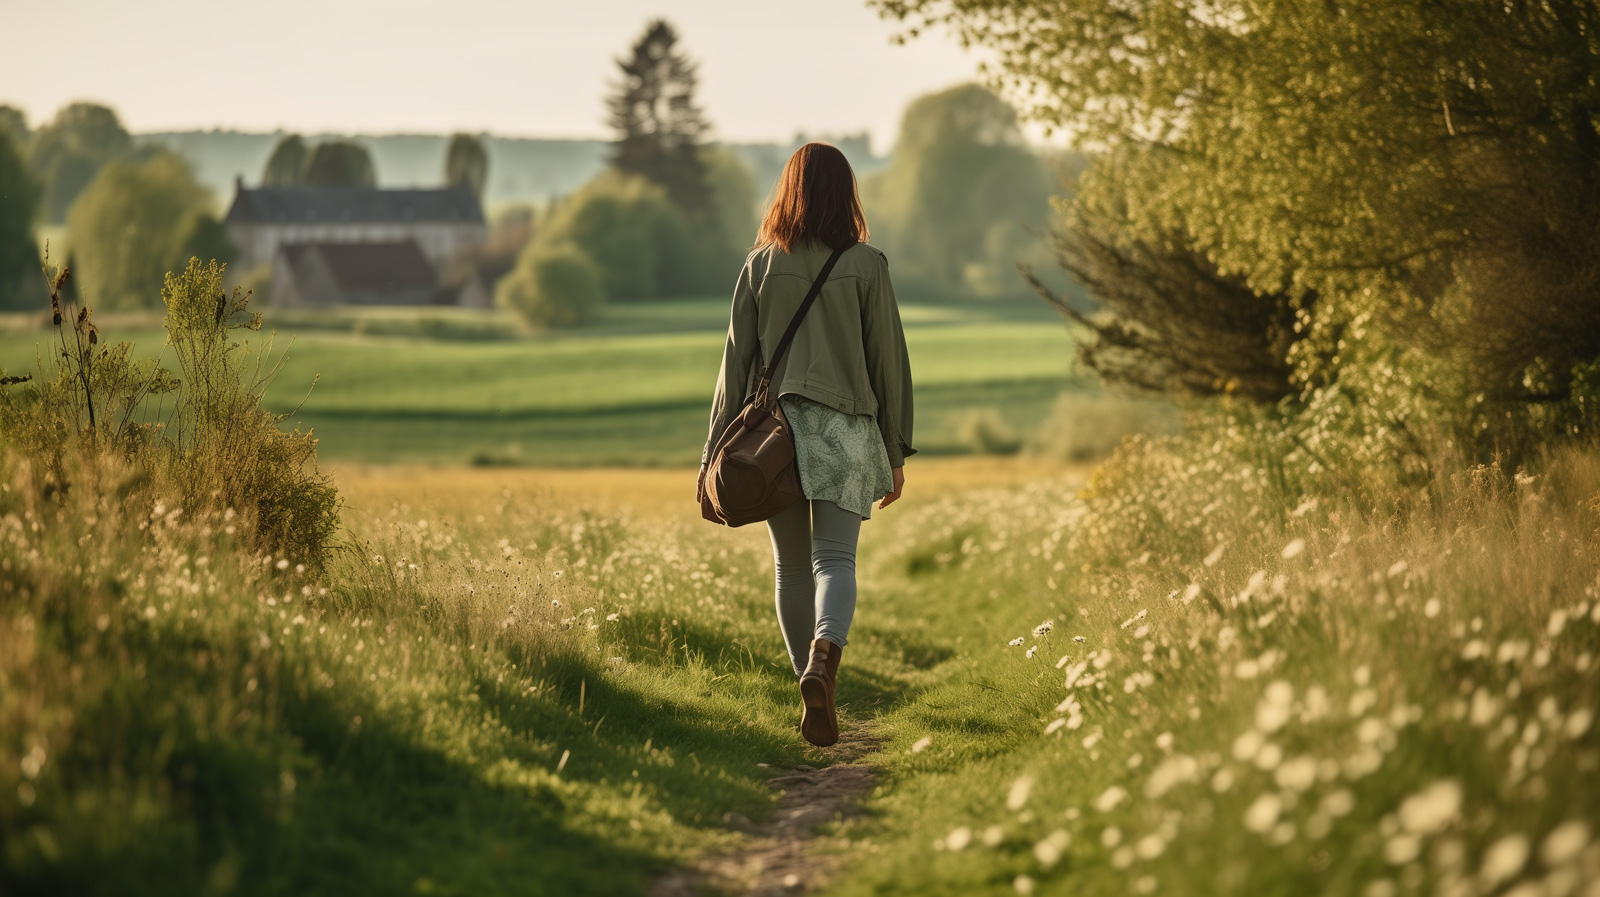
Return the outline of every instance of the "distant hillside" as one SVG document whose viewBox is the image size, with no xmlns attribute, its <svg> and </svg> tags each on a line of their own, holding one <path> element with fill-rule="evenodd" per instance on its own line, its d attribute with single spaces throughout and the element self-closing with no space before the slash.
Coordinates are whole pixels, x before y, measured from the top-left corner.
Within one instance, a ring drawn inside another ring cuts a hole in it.
<svg viewBox="0 0 1600 897">
<path fill-rule="evenodd" d="M 600 140 L 504 138 L 490 135 L 484 139 L 490 162 L 486 199 L 490 206 L 511 202 L 538 202 L 572 192 L 604 167 L 610 144 Z M 190 131 L 141 134 L 137 139 L 144 144 L 167 146 L 189 160 L 200 180 L 214 192 L 223 208 L 231 199 L 236 176 L 252 186 L 258 182 L 266 161 L 282 133 L 253 133 L 233 131 Z M 447 135 L 403 134 L 351 137 L 371 151 L 380 184 L 397 187 L 437 185 L 441 180 Z M 788 144 L 728 144 L 730 148 L 750 167 L 759 195 L 764 196 L 790 153 L 807 138 L 798 135 Z M 861 174 L 880 168 L 888 160 L 872 155 L 865 135 L 831 139 L 842 148 Z M 342 135 L 306 135 L 312 142 Z"/>
</svg>

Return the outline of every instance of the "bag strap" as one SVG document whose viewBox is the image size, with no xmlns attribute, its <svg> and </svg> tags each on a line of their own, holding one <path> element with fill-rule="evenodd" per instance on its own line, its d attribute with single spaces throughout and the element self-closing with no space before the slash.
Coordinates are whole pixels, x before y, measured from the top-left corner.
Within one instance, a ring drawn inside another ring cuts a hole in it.
<svg viewBox="0 0 1600 897">
<path fill-rule="evenodd" d="M 854 243 L 834 250 L 826 261 L 774 350 L 772 357 L 762 369 L 759 383 L 756 393 L 757 401 L 761 404 L 765 404 L 774 370 L 796 336 L 803 319 L 818 297 L 829 275 L 844 252 Z"/>
</svg>

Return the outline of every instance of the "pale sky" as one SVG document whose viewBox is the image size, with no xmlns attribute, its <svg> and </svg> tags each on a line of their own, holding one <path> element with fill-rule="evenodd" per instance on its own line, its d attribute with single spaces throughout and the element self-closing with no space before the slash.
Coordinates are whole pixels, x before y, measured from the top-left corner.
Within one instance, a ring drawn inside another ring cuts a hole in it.
<svg viewBox="0 0 1600 897">
<path fill-rule="evenodd" d="M 115 107 L 132 132 L 213 128 L 360 133 L 486 131 L 505 136 L 606 137 L 603 101 L 615 62 L 653 16 L 665 16 L 678 27 L 683 47 L 699 62 L 701 101 L 721 140 L 738 141 L 786 140 L 800 130 L 812 135 L 870 131 L 875 153 L 889 150 L 905 104 L 920 94 L 976 78 L 977 57 L 943 34 L 926 34 L 900 47 L 889 42 L 898 25 L 883 21 L 860 0 L 532 0 L 132 0 L 0 0 L 0 32 L 8 35 L 0 61 L 0 102 L 23 107 L 35 127 L 72 99 L 92 99 Z"/>
</svg>

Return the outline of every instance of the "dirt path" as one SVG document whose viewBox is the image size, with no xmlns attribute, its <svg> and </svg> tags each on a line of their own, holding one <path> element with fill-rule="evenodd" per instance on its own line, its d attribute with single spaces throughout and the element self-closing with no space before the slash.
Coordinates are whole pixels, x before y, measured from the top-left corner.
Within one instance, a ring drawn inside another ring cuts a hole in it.
<svg viewBox="0 0 1600 897">
<path fill-rule="evenodd" d="M 846 725 L 838 744 L 817 752 L 836 763 L 819 769 L 803 765 L 787 770 L 767 782 L 770 787 L 784 791 L 771 821 L 757 824 L 737 814 L 728 814 L 728 826 L 747 835 L 736 850 L 702 857 L 692 868 L 673 871 L 656 880 L 650 897 L 694 897 L 708 886 L 721 894 L 769 897 L 809 893 L 824 885 L 836 870 L 837 860 L 813 850 L 816 826 L 859 813 L 859 801 L 871 792 L 877 781 L 877 771 L 868 761 L 880 742 L 864 724 Z"/>
</svg>

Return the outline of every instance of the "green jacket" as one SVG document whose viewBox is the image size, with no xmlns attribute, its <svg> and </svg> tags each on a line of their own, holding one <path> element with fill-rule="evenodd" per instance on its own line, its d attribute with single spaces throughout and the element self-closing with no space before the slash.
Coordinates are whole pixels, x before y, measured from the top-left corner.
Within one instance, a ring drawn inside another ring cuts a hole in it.
<svg viewBox="0 0 1600 897">
<path fill-rule="evenodd" d="M 911 446 L 913 416 L 912 383 L 906 344 L 885 255 L 864 242 L 844 251 L 773 375 L 774 395 L 798 394 L 848 414 L 874 415 L 893 468 L 916 451 Z M 775 246 L 753 250 L 742 269 L 733 298 L 729 331 L 712 407 L 710 435 L 701 460 L 707 461 L 712 446 L 756 387 L 764 360 L 777 344 L 830 253 L 826 245 L 810 244 L 796 247 L 792 255 Z"/>
</svg>

